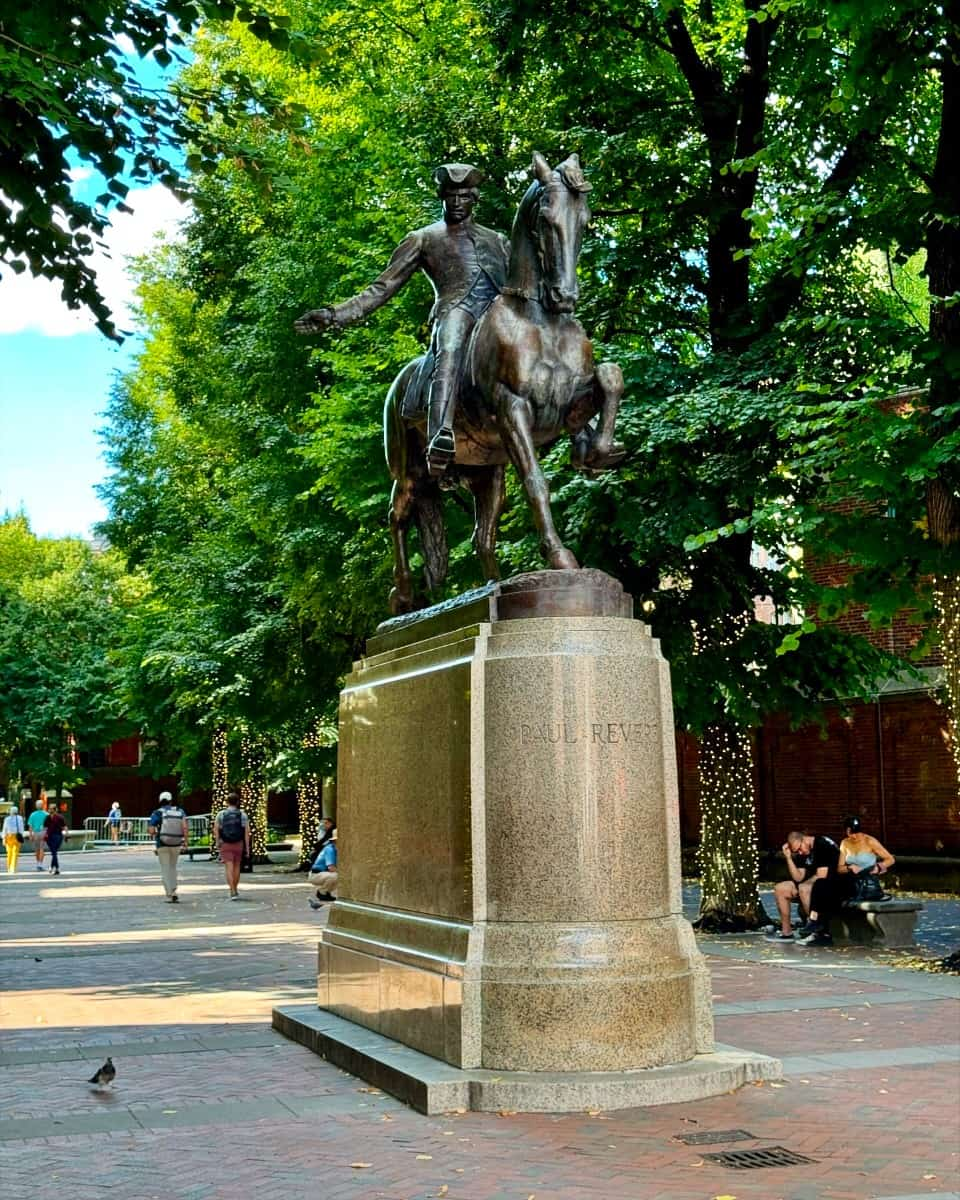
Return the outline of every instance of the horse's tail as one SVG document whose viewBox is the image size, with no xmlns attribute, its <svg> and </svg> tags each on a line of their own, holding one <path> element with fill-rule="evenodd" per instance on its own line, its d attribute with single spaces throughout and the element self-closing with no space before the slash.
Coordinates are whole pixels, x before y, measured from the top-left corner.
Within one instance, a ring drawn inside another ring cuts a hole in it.
<svg viewBox="0 0 960 1200">
<path fill-rule="evenodd" d="M 448 548 L 443 510 L 442 494 L 435 482 L 431 481 L 424 484 L 418 491 L 415 505 L 414 518 L 417 526 L 424 563 L 424 583 L 429 592 L 441 585 L 446 578 L 448 567 Z"/>
</svg>

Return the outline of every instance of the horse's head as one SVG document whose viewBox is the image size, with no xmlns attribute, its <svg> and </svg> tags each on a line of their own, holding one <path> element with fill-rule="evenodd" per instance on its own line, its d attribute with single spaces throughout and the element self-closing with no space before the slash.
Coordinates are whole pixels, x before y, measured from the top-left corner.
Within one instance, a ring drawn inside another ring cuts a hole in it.
<svg viewBox="0 0 960 1200">
<path fill-rule="evenodd" d="M 553 312 L 568 313 L 574 312 L 578 298 L 577 263 L 581 247 L 583 232 L 590 215 L 585 194 L 591 189 L 584 177 L 577 154 L 572 154 L 555 168 L 551 168 L 542 155 L 533 153 L 534 181 L 525 198 L 528 203 L 528 227 L 535 247 L 541 274 L 540 298 L 545 307 Z"/>
</svg>

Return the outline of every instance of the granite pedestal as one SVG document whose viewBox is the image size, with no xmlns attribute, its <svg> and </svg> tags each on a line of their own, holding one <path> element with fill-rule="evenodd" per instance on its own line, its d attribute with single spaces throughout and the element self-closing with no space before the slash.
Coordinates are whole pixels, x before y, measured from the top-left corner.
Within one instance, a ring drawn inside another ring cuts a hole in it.
<svg viewBox="0 0 960 1200">
<path fill-rule="evenodd" d="M 561 1074 L 635 1072 L 687 1063 L 714 1050 L 709 974 L 682 913 L 675 753 L 668 665 L 617 583 L 598 571 L 561 572 L 517 577 L 417 615 L 383 624 L 348 679 L 341 698 L 338 791 L 340 885 L 319 950 L 319 1007 L 461 1070 Z M 705 1071 L 702 1095 L 736 1086 L 744 1074 Z M 751 1077 L 774 1077 L 779 1065 L 751 1056 Z M 685 1070 L 685 1099 L 697 1071 Z"/>
</svg>

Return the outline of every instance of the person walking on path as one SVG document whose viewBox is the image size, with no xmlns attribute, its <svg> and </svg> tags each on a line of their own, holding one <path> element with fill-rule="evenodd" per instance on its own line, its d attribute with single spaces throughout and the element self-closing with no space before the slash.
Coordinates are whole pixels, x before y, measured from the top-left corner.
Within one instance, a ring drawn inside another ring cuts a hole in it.
<svg viewBox="0 0 960 1200">
<path fill-rule="evenodd" d="M 66 837 L 66 822 L 62 815 L 54 808 L 45 816 L 44 827 L 47 845 L 51 853 L 51 862 L 50 873 L 59 876 L 60 872 L 58 853 L 61 846 Z"/>
<path fill-rule="evenodd" d="M 20 815 L 16 805 L 11 805 L 2 827 L 3 842 L 6 850 L 7 868 L 7 873 L 15 873 L 25 831 L 23 819 Z"/>
<path fill-rule="evenodd" d="M 120 827 L 122 818 L 122 814 L 119 803 L 115 801 L 112 805 L 107 818 L 110 837 L 113 843 L 117 844 L 119 840 Z"/>
<path fill-rule="evenodd" d="M 43 871 L 43 865 L 46 849 L 46 833 L 44 828 L 47 816 L 42 800 L 38 799 L 35 803 L 34 810 L 27 819 L 27 824 L 35 856 L 37 871 Z"/>
<path fill-rule="evenodd" d="M 213 830 L 214 845 L 223 864 L 230 900 L 238 900 L 238 886 L 242 860 L 245 855 L 249 857 L 251 852 L 250 825 L 247 814 L 239 807 L 240 803 L 238 794 L 232 791 L 227 797 L 227 807 L 217 813 Z"/>
<path fill-rule="evenodd" d="M 172 794 L 167 790 L 159 795 L 160 806 L 154 811 L 149 820 L 149 827 L 155 831 L 155 844 L 166 901 L 170 903 L 178 903 L 178 869 L 181 850 L 189 844 L 189 830 L 186 812 L 178 805 L 174 804 Z"/>
</svg>

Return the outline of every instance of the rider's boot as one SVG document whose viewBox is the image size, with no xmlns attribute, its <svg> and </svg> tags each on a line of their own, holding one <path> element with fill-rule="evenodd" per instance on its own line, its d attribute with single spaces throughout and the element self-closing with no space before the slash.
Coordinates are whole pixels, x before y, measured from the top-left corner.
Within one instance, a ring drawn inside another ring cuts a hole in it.
<svg viewBox="0 0 960 1200">
<path fill-rule="evenodd" d="M 428 416 L 428 444 L 426 452 L 428 471 L 432 478 L 438 478 L 444 475 L 455 458 L 456 446 L 453 425 L 455 407 L 452 382 L 440 374 L 434 379 Z"/>
</svg>

